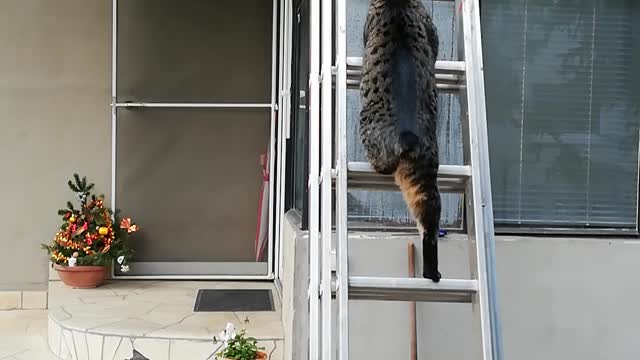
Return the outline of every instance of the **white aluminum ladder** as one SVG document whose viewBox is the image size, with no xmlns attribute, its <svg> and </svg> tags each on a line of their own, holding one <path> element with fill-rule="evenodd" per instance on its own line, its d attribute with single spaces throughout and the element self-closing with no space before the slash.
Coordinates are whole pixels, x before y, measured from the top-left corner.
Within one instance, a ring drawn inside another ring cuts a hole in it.
<svg viewBox="0 0 640 360">
<path fill-rule="evenodd" d="M 346 107 L 346 89 L 359 87 L 362 58 L 346 58 L 346 0 L 310 0 L 310 77 L 309 208 L 310 268 L 309 291 L 310 319 L 309 360 L 333 360 L 332 347 L 334 332 L 337 336 L 337 360 L 349 360 L 349 299 L 468 303 L 472 305 L 476 333 L 479 337 L 481 346 L 477 358 L 485 360 L 503 360 L 496 287 L 493 213 L 492 206 L 479 9 L 479 0 L 455 0 L 454 14 L 458 39 L 458 61 L 436 61 L 436 82 L 440 92 L 460 93 L 461 117 L 463 133 L 464 165 L 440 165 L 438 183 L 441 192 L 455 192 L 464 194 L 466 222 L 465 227 L 469 237 L 471 279 L 442 279 L 438 284 L 424 278 L 400 278 L 348 276 L 347 188 L 398 190 L 391 176 L 378 175 L 367 162 L 347 162 Z M 333 287 L 332 211 L 333 205 L 332 190 L 335 186 L 336 279 Z M 337 332 L 333 328 L 332 295 L 335 290 L 337 301 Z M 335 86 L 335 109 L 331 98 Z M 335 50 L 335 67 L 332 61 L 332 50 Z M 336 28 L 331 24 L 335 15 Z M 332 125 L 335 117 L 335 133 Z"/>
</svg>

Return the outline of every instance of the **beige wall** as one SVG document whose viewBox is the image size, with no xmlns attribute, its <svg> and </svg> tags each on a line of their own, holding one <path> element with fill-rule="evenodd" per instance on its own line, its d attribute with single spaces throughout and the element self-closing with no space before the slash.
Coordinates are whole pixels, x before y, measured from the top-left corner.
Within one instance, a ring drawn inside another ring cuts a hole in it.
<svg viewBox="0 0 640 360">
<path fill-rule="evenodd" d="M 47 273 L 47 255 L 40 247 L 41 243 L 50 241 L 60 223 L 56 213 L 72 195 L 67 189 L 66 181 L 76 170 L 96 183 L 96 188 L 108 197 L 110 191 L 111 145 L 110 96 L 111 2 L 107 0 L 2 0 L 0 4 L 0 131 L 0 226 L 0 245 L 4 251 L 0 264 L 0 290 L 46 289 Z"/>
<path fill-rule="evenodd" d="M 635 335 L 640 321 L 640 313 L 637 309 L 637 300 L 640 296 L 640 287 L 635 279 L 639 269 L 640 243 L 635 239 L 499 236 L 496 240 L 497 275 L 503 335 L 504 359 L 527 360 L 547 359 L 560 360 L 623 360 L 640 358 L 640 352 Z M 409 359 L 408 339 L 409 311 L 407 303 L 395 302 L 352 301 L 350 309 L 351 350 L 354 355 L 368 350 L 379 355 L 381 359 L 393 357 Z M 444 304 L 422 303 L 417 306 L 419 357 L 425 359 L 480 359 L 474 349 L 470 306 L 462 304 Z M 394 239 L 377 235 L 353 236 L 350 245 L 350 273 L 361 276 L 406 276 L 407 259 L 406 248 L 408 241 L 414 241 L 419 250 L 422 246 L 416 237 L 399 236 Z M 444 277 L 451 278 L 468 277 L 468 242 L 465 237 L 450 235 L 440 241 L 440 267 Z M 394 329 L 395 334 L 389 335 L 389 329 Z"/>
</svg>

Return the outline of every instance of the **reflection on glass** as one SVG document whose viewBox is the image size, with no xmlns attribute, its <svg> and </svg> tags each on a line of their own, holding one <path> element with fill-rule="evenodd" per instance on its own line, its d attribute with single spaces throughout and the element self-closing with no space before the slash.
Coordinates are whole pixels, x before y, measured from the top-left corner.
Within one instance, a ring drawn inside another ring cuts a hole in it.
<svg viewBox="0 0 640 360">
<path fill-rule="evenodd" d="M 640 34 L 637 19 L 639 7 L 638 2 L 621 0 L 605 1 L 496 0 L 482 2 L 482 19 L 488 116 L 495 220 L 504 224 L 634 227 L 636 222 L 638 143 L 638 77 L 632 66 L 638 63 Z"/>
<path fill-rule="evenodd" d="M 232 0 L 137 0 L 118 2 L 118 101 L 238 103 L 270 103 L 271 93 L 272 19 L 273 10 L 271 1 L 257 0 L 236 1 Z"/>
<path fill-rule="evenodd" d="M 118 114 L 117 141 L 116 204 L 137 220 L 141 230 L 135 240 L 136 262 L 256 262 L 255 238 L 262 178 L 260 155 L 267 151 L 269 142 L 270 118 L 268 109 L 187 109 L 178 110 L 164 109 L 146 109 L 142 110 L 120 110 Z"/>
</svg>

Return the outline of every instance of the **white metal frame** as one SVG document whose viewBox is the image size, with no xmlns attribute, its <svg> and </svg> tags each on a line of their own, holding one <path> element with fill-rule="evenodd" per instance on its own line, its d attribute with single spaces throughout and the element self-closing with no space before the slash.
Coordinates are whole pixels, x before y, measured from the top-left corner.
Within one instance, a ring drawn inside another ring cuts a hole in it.
<svg viewBox="0 0 640 360">
<path fill-rule="evenodd" d="M 309 320 L 310 326 L 309 353 L 310 359 L 320 359 L 319 343 L 320 339 L 319 320 L 320 311 L 319 290 L 319 277 L 320 273 L 319 254 L 319 182 L 320 114 L 319 78 L 320 62 L 320 0 L 309 0 L 309 15 L 310 21 L 309 32 L 310 36 L 309 51 L 309 161 L 308 221 L 310 258 L 309 303 Z"/>
<path fill-rule="evenodd" d="M 282 156 L 283 152 L 282 139 L 282 121 L 284 108 L 284 104 L 282 100 L 283 72 L 284 49 L 283 45 L 284 33 L 284 1 L 282 1 L 280 7 L 279 20 L 279 38 L 278 57 L 279 61 L 278 78 L 278 102 L 279 106 L 276 113 L 276 120 L 278 121 L 277 140 L 277 154 L 276 165 L 277 181 L 275 185 L 277 189 L 277 196 L 275 205 L 274 224 L 275 228 L 274 259 L 274 277 L 277 283 L 280 278 L 280 274 L 281 258 L 280 258 L 282 242 L 281 232 L 281 196 L 282 190 L 280 176 L 282 167 Z M 270 179 L 273 181 L 273 174 Z"/>
<path fill-rule="evenodd" d="M 175 280 L 190 279 L 225 280 L 229 279 L 236 280 L 271 280 L 275 278 L 274 251 L 276 245 L 273 228 L 274 224 L 274 201 L 275 197 L 274 174 L 276 154 L 275 143 L 275 130 L 277 118 L 277 102 L 276 91 L 277 87 L 276 62 L 278 55 L 277 43 L 278 17 L 278 0 L 272 0 L 273 5 L 272 20 L 272 52 L 271 83 L 271 104 L 257 103 L 181 103 L 129 102 L 117 102 L 117 65 L 118 5 L 118 0 L 112 0 L 112 75 L 111 108 L 112 130 L 111 193 L 111 208 L 116 209 L 116 172 L 117 166 L 116 162 L 117 154 L 117 109 L 122 108 L 267 108 L 271 109 L 270 120 L 269 169 L 270 174 L 269 191 L 269 220 L 267 273 L 263 275 L 248 276 L 227 274 L 215 275 L 118 275 L 112 267 L 112 277 L 122 279 L 162 279 Z"/>
<path fill-rule="evenodd" d="M 337 325 L 338 347 L 337 359 L 342 360 L 348 360 L 349 354 L 349 309 L 348 258 L 348 209 L 346 196 L 336 196 L 336 229 L 338 240 L 336 244 L 336 269 L 337 281 L 336 288 L 341 290 L 336 292 L 336 299 L 338 304 Z M 347 150 L 346 111 L 347 79 L 346 17 L 347 0 L 336 0 L 336 94 L 336 136 L 337 148 L 335 169 L 339 172 L 347 172 Z M 347 194 L 347 176 L 336 176 L 336 194 Z"/>
<path fill-rule="evenodd" d="M 321 48 L 321 79 L 322 83 L 321 92 L 321 153 L 321 232 L 322 238 L 321 247 L 322 251 L 321 284 L 320 290 L 321 294 L 322 322 L 322 360 L 332 360 L 332 300 L 331 296 L 332 270 L 332 198 L 333 138 L 332 123 L 333 115 L 332 102 L 333 64 L 332 59 L 333 41 L 332 6 L 333 0 L 323 0 L 321 9 L 322 13 L 321 20 L 322 43 Z"/>
<path fill-rule="evenodd" d="M 291 113 L 291 99 L 290 95 L 291 79 L 291 72 L 292 6 L 293 8 L 292 0 L 281 0 L 280 7 L 280 44 L 279 49 L 280 53 L 279 86 L 280 84 L 278 104 L 279 102 L 278 117 L 278 145 L 277 154 L 278 154 L 276 167 L 277 177 L 276 185 L 277 189 L 276 193 L 277 197 L 275 207 L 275 274 L 276 280 L 281 277 L 283 269 L 284 224 L 286 183 L 285 175 L 286 171 L 286 156 L 287 150 L 286 141 L 289 137 L 289 125 Z"/>
</svg>

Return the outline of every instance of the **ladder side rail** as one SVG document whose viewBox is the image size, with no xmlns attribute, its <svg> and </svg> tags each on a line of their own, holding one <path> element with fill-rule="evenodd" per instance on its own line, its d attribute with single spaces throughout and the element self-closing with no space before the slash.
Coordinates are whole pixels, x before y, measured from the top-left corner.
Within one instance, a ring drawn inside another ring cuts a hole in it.
<svg viewBox="0 0 640 360">
<path fill-rule="evenodd" d="M 332 330 L 332 293 L 331 289 L 332 277 L 331 257 L 332 243 L 332 187 L 333 141 L 332 123 L 333 119 L 332 98 L 332 52 L 333 48 L 332 23 L 332 0 L 321 0 L 321 83 L 321 178 L 321 253 L 321 280 L 320 293 L 322 318 L 321 323 L 322 342 L 321 356 L 322 360 L 332 360 L 331 352 L 333 343 Z"/>
<path fill-rule="evenodd" d="M 477 279 L 477 262 L 476 253 L 473 248 L 475 241 L 475 228 L 473 200 L 473 181 L 466 181 L 463 196 L 463 229 L 468 236 L 469 244 L 469 257 L 470 275 L 472 279 Z M 465 80 L 465 85 L 457 95 L 460 109 L 459 111 L 460 119 L 463 155 L 463 164 L 471 169 L 472 163 L 471 159 L 470 140 L 470 121 L 471 121 L 467 99 L 468 95 L 468 90 Z M 461 60 L 465 67 L 464 72 L 467 70 L 465 61 L 463 15 L 462 17 L 461 7 L 464 0 L 456 0 L 454 6 L 454 33 L 458 60 Z M 465 74 L 465 78 L 469 80 L 469 74 Z"/>
<path fill-rule="evenodd" d="M 493 360 L 493 344 L 490 337 L 491 331 L 487 291 L 484 228 L 481 208 L 482 204 L 479 171 L 480 163 L 477 149 L 478 145 L 477 138 L 477 120 L 475 114 L 476 99 L 474 95 L 474 80 L 475 73 L 473 54 L 469 48 L 471 34 L 469 28 L 468 8 L 471 0 L 459 0 L 456 4 L 459 25 L 461 30 L 458 34 L 461 38 L 458 43 L 459 51 L 459 56 L 465 60 L 467 81 L 465 90 L 461 95 L 461 119 L 467 128 L 464 135 L 467 138 L 463 142 L 468 148 L 465 153 L 472 168 L 472 176 L 465 194 L 467 229 L 469 237 L 470 266 L 471 276 L 478 280 L 479 290 L 472 303 L 476 335 L 478 336 L 482 359 L 487 360 Z"/>
<path fill-rule="evenodd" d="M 469 42 L 466 47 L 470 52 L 473 59 L 473 69 L 472 77 L 468 80 L 471 91 L 476 101 L 473 110 L 473 115 L 476 125 L 477 147 L 479 163 L 477 174 L 480 181 L 480 191 L 482 206 L 479 210 L 483 219 L 485 268 L 486 272 L 486 291 L 489 310 L 490 330 L 493 354 L 493 360 L 503 360 L 501 327 L 498 309 L 498 302 L 495 255 L 495 238 L 490 171 L 490 165 L 484 75 L 482 40 L 479 0 L 471 0 L 468 7 L 468 13 L 466 19 L 470 35 Z"/>
<path fill-rule="evenodd" d="M 470 245 L 475 243 L 475 249 L 470 248 L 471 268 L 472 275 L 478 279 L 479 290 L 473 302 L 473 312 L 478 318 L 477 331 L 479 331 L 482 356 L 483 360 L 495 360 L 492 336 L 492 329 L 488 291 L 488 270 L 486 258 L 486 238 L 484 210 L 485 205 L 482 193 L 482 174 L 481 167 L 488 165 L 480 160 L 480 148 L 479 133 L 483 127 L 480 123 L 484 121 L 485 113 L 478 114 L 479 103 L 485 103 L 484 94 L 478 87 L 478 77 L 482 75 L 481 68 L 477 63 L 476 52 L 473 48 L 478 29 L 472 22 L 473 16 L 478 4 L 477 0 L 458 0 L 455 7 L 459 12 L 459 24 L 462 31 L 458 33 L 462 38 L 458 45 L 460 54 L 465 60 L 467 85 L 461 102 L 463 117 L 467 119 L 468 127 L 466 134 L 469 148 L 468 153 L 472 171 L 472 176 L 467 191 L 467 231 L 469 235 Z"/>
<path fill-rule="evenodd" d="M 338 338 L 337 345 L 337 360 L 348 360 L 349 356 L 349 289 L 348 256 L 348 220 L 347 203 L 348 199 L 347 176 L 347 129 L 346 112 L 347 78 L 346 19 L 346 0 L 336 0 L 336 115 L 336 125 L 337 129 L 336 144 L 336 231 L 337 238 L 336 249 L 336 264 L 337 290 L 336 297 L 338 310 L 337 317 L 337 332 Z"/>
<path fill-rule="evenodd" d="M 309 63 L 309 150 L 308 207 L 309 257 L 310 272 L 309 287 L 309 324 L 310 328 L 309 335 L 309 360 L 320 360 L 319 338 L 320 334 L 319 314 L 320 310 L 319 293 L 319 275 L 320 271 L 319 262 L 319 173 L 319 119 L 320 111 L 319 102 L 320 98 L 319 89 L 320 32 L 320 0 L 310 0 Z"/>
</svg>

